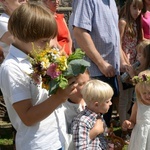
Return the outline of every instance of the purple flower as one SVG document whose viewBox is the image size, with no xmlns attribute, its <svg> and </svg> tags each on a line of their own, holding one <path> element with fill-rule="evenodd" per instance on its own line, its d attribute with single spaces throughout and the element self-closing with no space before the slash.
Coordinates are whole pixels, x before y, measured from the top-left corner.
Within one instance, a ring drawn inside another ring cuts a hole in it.
<svg viewBox="0 0 150 150">
<path fill-rule="evenodd" d="M 62 72 L 58 69 L 58 65 L 54 63 L 52 63 L 48 69 L 47 71 L 47 75 L 48 75 L 53 79 L 57 78 L 61 73 Z"/>
</svg>

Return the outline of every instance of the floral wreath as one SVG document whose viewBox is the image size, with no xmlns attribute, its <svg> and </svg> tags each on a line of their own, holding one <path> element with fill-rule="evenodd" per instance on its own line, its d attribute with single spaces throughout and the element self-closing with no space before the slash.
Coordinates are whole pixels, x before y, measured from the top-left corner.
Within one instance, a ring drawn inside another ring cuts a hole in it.
<svg viewBox="0 0 150 150">
<path fill-rule="evenodd" d="M 135 76 L 132 78 L 132 82 L 134 86 L 135 85 L 142 82 L 150 82 L 150 76 L 144 74 L 141 76 Z"/>
</svg>

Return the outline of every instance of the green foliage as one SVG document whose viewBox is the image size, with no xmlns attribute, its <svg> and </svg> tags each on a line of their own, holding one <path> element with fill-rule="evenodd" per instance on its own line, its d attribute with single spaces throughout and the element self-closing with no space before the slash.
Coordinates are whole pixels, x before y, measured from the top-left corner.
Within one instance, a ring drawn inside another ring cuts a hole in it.
<svg viewBox="0 0 150 150">
<path fill-rule="evenodd" d="M 64 71 L 60 76 L 55 79 L 50 81 L 50 87 L 49 94 L 55 94 L 57 90 L 59 87 L 63 89 L 65 89 L 66 88 L 68 84 L 68 80 L 66 80 L 70 77 L 77 76 L 81 73 L 84 73 L 86 69 L 86 68 L 90 66 L 90 63 L 87 61 L 83 59 L 85 55 L 85 54 L 82 50 L 78 48 L 75 52 L 68 57 L 67 62 L 68 62 L 67 67 L 68 65 L 67 70 Z"/>
<path fill-rule="evenodd" d="M 69 62 L 76 59 L 82 59 L 85 55 L 85 53 L 79 48 L 77 48 L 74 53 L 71 54 L 67 60 L 69 61 L 67 62 Z"/>
</svg>

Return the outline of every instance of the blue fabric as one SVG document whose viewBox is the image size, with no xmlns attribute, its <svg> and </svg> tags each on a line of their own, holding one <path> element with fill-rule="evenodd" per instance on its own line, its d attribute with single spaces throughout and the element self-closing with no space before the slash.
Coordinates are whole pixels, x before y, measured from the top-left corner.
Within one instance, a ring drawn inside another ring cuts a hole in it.
<svg viewBox="0 0 150 150">
<path fill-rule="evenodd" d="M 116 74 L 118 74 L 120 70 L 120 49 L 119 51 L 120 43 L 120 39 L 118 27 L 118 13 L 116 5 L 116 2 L 113 0 L 74 0 L 73 3 L 72 25 L 76 27 L 82 28 L 86 30 L 90 35 L 92 38 L 95 45 L 95 46 L 100 53 L 104 60 L 111 64 L 115 69 L 116 70 Z M 90 59 L 86 57 L 87 60 L 91 63 L 91 67 L 89 69 L 90 74 L 92 77 L 97 76 L 101 76 L 102 74 L 98 68 Z"/>
</svg>

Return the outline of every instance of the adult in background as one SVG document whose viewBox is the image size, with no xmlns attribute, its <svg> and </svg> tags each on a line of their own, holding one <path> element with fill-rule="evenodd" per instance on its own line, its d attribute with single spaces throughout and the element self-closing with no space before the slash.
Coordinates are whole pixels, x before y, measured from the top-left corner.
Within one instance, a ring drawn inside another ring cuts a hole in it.
<svg viewBox="0 0 150 150">
<path fill-rule="evenodd" d="M 1 5 L 4 11 L 0 16 L 0 45 L 2 48 L 3 54 L 5 58 L 9 52 L 9 48 L 11 43 L 12 43 L 13 39 L 11 35 L 8 31 L 8 21 L 11 14 L 15 9 L 23 3 L 24 3 L 28 0 L 0 0 Z M 10 5 L 7 3 L 11 3 L 11 8 L 10 6 L 9 8 Z"/>
<path fill-rule="evenodd" d="M 86 54 L 86 58 L 91 64 L 90 68 L 89 69 L 90 75 L 92 78 L 96 78 L 105 82 L 109 83 L 113 88 L 114 92 L 113 99 L 117 97 L 118 95 L 118 85 L 116 76 L 119 74 L 120 66 L 120 42 L 118 26 L 118 14 L 116 4 L 117 3 L 113 0 L 109 1 L 109 0 L 102 1 L 92 0 L 74 0 L 72 4 L 73 10 L 71 25 L 73 26 L 73 33 L 76 41 L 79 46 Z M 106 115 L 104 115 L 104 119 L 105 119 L 107 125 L 110 126 L 110 121 L 111 117 L 112 107 L 111 107 Z M 121 57 L 122 59 L 122 54 Z"/>
<path fill-rule="evenodd" d="M 64 14 L 60 14 L 56 12 L 59 6 L 59 0 L 42 0 L 43 2 L 46 6 L 46 7 L 50 9 L 50 10 L 53 14 L 55 18 L 57 25 L 58 29 L 58 33 L 55 39 L 50 41 L 54 43 L 52 43 L 50 44 L 56 46 L 60 48 L 63 48 L 67 55 L 70 55 L 72 52 L 72 41 L 68 27 L 64 17 Z"/>
</svg>

